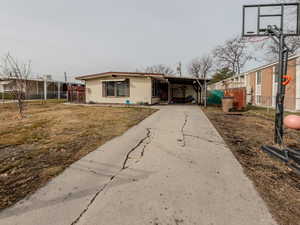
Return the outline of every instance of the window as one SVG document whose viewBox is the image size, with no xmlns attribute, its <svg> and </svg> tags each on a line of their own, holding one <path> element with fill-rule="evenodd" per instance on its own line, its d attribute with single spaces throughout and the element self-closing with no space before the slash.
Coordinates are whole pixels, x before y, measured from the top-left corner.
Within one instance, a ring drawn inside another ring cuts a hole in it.
<svg viewBox="0 0 300 225">
<path fill-rule="evenodd" d="M 102 82 L 103 88 L 103 97 L 129 97 L 129 79 L 127 79 L 123 81 L 104 81 Z"/>
<path fill-rule="evenodd" d="M 261 75 L 262 77 L 261 71 L 258 71 L 256 74 L 256 81 L 257 85 L 260 85 L 261 83 L 261 77 L 262 79 Z"/>
<path fill-rule="evenodd" d="M 126 81 L 124 82 L 116 82 L 116 93 L 117 91 L 116 95 L 119 97 L 124 97 L 129 96 L 129 84 L 128 79 L 126 83 Z"/>
<path fill-rule="evenodd" d="M 115 82 L 106 82 L 106 96 L 115 96 Z"/>
</svg>

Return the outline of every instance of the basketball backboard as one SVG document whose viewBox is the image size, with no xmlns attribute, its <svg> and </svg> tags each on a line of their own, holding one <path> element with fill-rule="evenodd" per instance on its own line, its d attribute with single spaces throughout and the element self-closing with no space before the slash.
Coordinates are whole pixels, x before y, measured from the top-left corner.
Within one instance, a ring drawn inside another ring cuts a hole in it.
<svg viewBox="0 0 300 225">
<path fill-rule="evenodd" d="M 243 28 L 242 35 L 243 37 L 264 36 L 268 36 L 269 34 L 267 31 L 268 26 L 275 26 L 282 31 L 284 35 L 291 36 L 298 36 L 300 33 L 300 21 L 299 23 L 300 15 L 300 10 L 299 3 L 283 3 L 281 4 L 269 4 L 247 5 L 243 5 Z"/>
</svg>

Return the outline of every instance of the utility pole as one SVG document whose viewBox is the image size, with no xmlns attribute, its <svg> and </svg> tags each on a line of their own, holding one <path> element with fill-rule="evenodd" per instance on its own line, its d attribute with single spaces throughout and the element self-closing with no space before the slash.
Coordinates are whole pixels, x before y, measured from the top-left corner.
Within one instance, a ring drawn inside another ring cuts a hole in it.
<svg viewBox="0 0 300 225">
<path fill-rule="evenodd" d="M 181 78 L 182 74 L 182 65 L 180 61 L 177 67 L 177 72 Z"/>
</svg>

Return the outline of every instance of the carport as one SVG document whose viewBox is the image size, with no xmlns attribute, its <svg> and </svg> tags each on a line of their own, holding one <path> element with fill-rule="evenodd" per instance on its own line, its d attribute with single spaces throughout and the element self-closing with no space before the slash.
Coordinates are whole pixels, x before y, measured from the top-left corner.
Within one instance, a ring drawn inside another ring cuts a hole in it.
<svg viewBox="0 0 300 225">
<path fill-rule="evenodd" d="M 159 80 L 160 103 L 176 104 L 177 103 L 183 104 L 188 103 L 192 103 L 201 104 L 203 101 L 205 85 L 205 81 L 204 79 L 188 77 L 187 77 L 164 76 L 164 80 Z M 206 82 L 208 81 L 207 79 Z"/>
</svg>

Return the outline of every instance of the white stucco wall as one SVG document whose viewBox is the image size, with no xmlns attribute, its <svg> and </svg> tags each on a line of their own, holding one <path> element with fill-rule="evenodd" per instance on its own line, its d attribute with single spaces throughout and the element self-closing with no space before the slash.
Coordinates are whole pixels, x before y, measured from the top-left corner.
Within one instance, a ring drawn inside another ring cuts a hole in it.
<svg viewBox="0 0 300 225">
<path fill-rule="evenodd" d="M 151 78 L 149 77 L 126 77 L 122 76 L 120 77 L 115 77 L 113 78 L 109 77 L 87 80 L 86 83 L 86 102 L 107 103 L 112 103 L 125 104 L 128 99 L 131 104 L 136 104 L 141 102 L 150 104 L 152 103 Z M 116 79 L 129 79 L 130 93 L 130 97 L 102 97 L 102 81 L 109 80 Z"/>
</svg>

